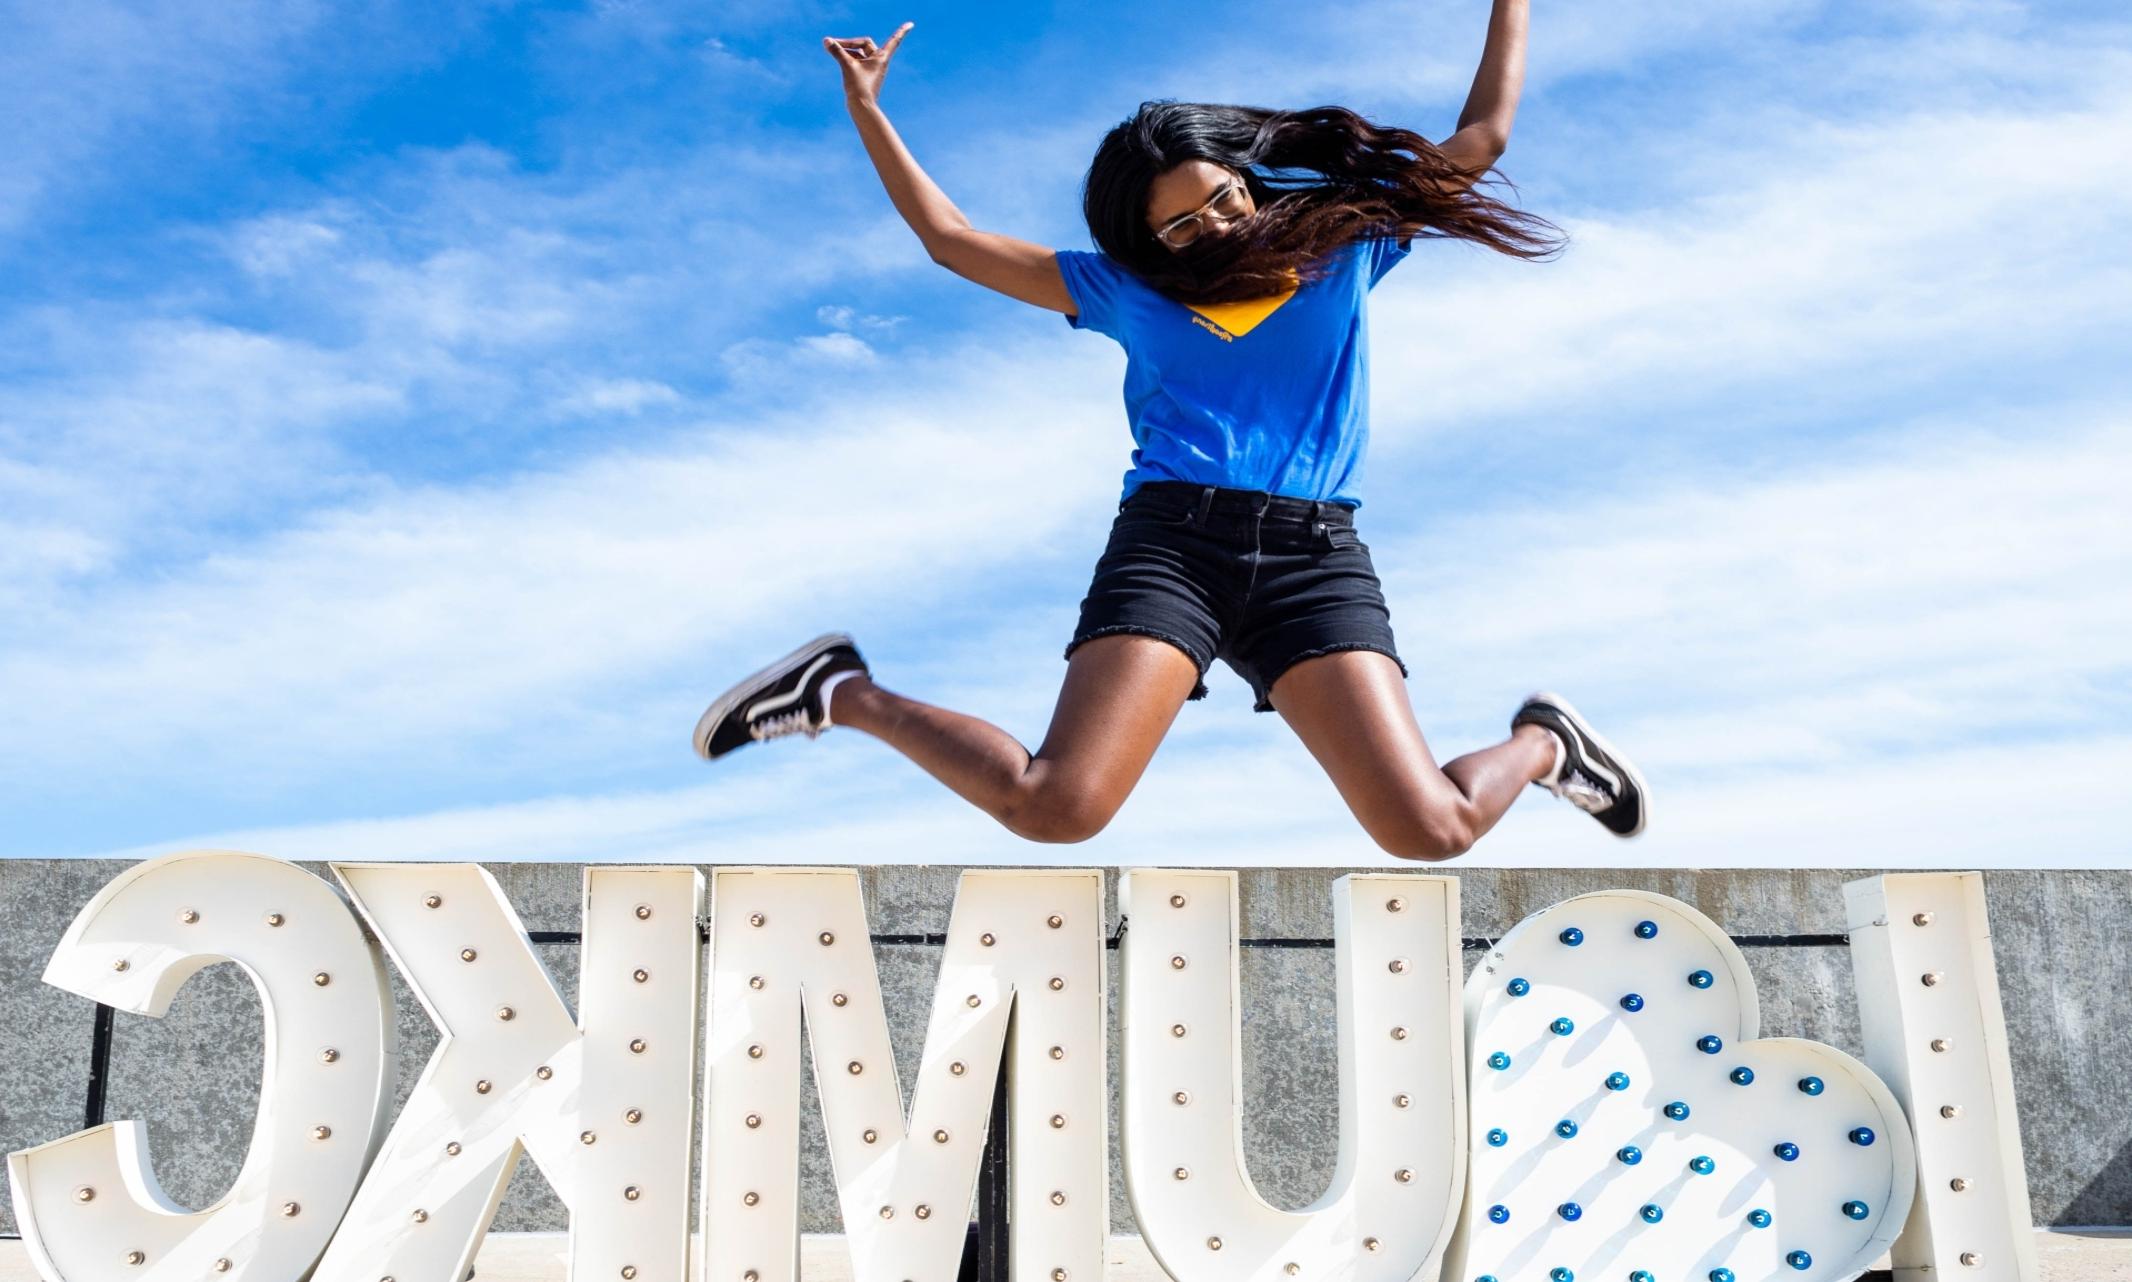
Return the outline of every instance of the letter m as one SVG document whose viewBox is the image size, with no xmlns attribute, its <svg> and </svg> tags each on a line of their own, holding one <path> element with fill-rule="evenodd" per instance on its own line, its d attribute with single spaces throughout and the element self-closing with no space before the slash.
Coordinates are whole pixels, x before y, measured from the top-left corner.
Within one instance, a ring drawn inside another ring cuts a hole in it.
<svg viewBox="0 0 2132 1282">
<path fill-rule="evenodd" d="M 1002 1058 L 1007 1066 L 1012 1163 L 1010 1271 L 1016 1278 L 1101 1278 L 1108 1229 L 1105 951 L 1102 874 L 1094 870 L 979 870 L 962 873 L 945 944 L 907 1120 L 859 877 L 853 869 L 734 868 L 714 870 L 705 1052 L 701 1277 L 798 1282 L 799 1090 L 802 1011 L 855 1282 L 953 1278 L 961 1256 Z"/>
</svg>

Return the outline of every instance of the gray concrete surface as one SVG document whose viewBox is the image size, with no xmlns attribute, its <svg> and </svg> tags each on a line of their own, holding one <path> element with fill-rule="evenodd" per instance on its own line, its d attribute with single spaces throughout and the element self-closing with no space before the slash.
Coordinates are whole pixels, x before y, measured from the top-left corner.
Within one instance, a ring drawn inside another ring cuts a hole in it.
<svg viewBox="0 0 2132 1282">
<path fill-rule="evenodd" d="M 2035 1224 L 2132 1227 L 2132 969 L 2124 949 L 2132 928 L 2132 873 L 2104 871 L 1992 871 L 1985 875 Z M 171 1195 L 195 1207 L 211 1201 L 234 1179 L 250 1127 L 261 1052 L 258 1002 L 244 979 L 226 964 L 203 972 L 184 987 L 165 1020 L 117 1017 L 105 1117 L 147 1121 L 158 1175 Z M 92 1006 L 38 981 L 45 961 L 70 919 L 122 865 L 112 861 L 0 862 L 0 1150 L 24 1148 L 79 1128 L 87 1095 Z M 1247 1162 L 1264 1195 L 1278 1206 L 1301 1206 L 1321 1194 L 1332 1173 L 1336 1129 L 1330 949 L 1248 949 L 1243 966 Z M 1578 893 L 1617 887 L 1658 891 L 1694 905 L 1736 935 L 1840 934 L 1844 928 L 1841 884 L 1865 871 L 1478 870 L 1460 872 L 1466 936 L 1496 938 L 1523 916 Z M 1763 1034 L 1808 1037 L 1859 1055 L 1862 1049 L 1847 950 L 1837 947 L 1748 949 L 1761 992 Z M 1246 938 L 1323 939 L 1331 935 L 1330 887 L 1340 869 L 1244 870 L 1240 879 Z M 881 935 L 944 932 L 959 869 L 898 867 L 870 870 L 863 878 L 874 930 Z M 917 1063 L 938 956 L 931 946 L 876 945 L 898 1061 Z M 579 865 L 492 865 L 529 930 L 576 930 L 581 880 Z M 811 1083 L 803 1087 L 803 1229 L 828 1233 L 840 1228 Z M 503 1233 L 559 1230 L 565 1213 L 531 1163 L 522 1165 L 495 1224 Z M 395 975 L 401 1045 L 400 1100 L 435 1044 L 435 1031 Z M 576 948 L 553 944 L 540 950 L 566 995 L 576 991 Z M 1113 1112 L 1112 1220 L 1116 1233 L 1136 1233 L 1117 1162 Z M 15 1232 L 11 1207 L 0 1197 L 0 1235 Z M 1117 1057 L 1114 966 L 1112 1070 Z M 1107 893 L 1116 925 L 1114 872 Z"/>
</svg>

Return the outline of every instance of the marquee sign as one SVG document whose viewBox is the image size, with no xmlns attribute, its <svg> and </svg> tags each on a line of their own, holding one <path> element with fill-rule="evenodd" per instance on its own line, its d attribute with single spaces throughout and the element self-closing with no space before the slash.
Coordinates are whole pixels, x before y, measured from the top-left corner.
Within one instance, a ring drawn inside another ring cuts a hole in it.
<svg viewBox="0 0 2132 1282">
<path fill-rule="evenodd" d="M 76 917 L 49 961 L 46 982 L 121 1009 L 160 1016 L 185 978 L 213 961 L 235 961 L 260 989 L 267 1055 L 251 1148 L 229 1194 L 192 1212 L 157 1188 L 138 1122 L 108 1124 L 9 1155 L 12 1197 L 30 1258 L 51 1282 L 230 1278 L 266 1282 L 461 1282 L 522 1154 L 529 1154 L 569 1209 L 574 1282 L 797 1282 L 800 1055 L 809 1054 L 857 1282 L 938 1282 L 955 1277 L 998 1082 L 1010 1095 L 1012 1277 L 1087 1282 L 1103 1277 L 1108 1226 L 1106 940 L 1100 870 L 973 870 L 962 873 L 907 1111 L 855 869 L 587 867 L 580 986 L 574 1015 L 493 877 L 476 865 L 334 864 L 347 898 L 296 865 L 258 855 L 191 851 L 122 872 Z M 1977 874 L 1899 874 L 1852 882 L 1846 895 L 1868 1057 L 1759 1033 L 1754 977 L 1724 930 L 1682 902 L 1631 890 L 1579 896 L 1526 918 L 1464 979 L 1456 877 L 1352 873 L 1333 886 L 1340 1133 L 1336 1174 L 1322 1199 L 1293 1212 L 1265 1203 L 1244 1168 L 1236 874 L 1160 869 L 1121 872 L 1119 1121 L 1126 1190 L 1149 1251 L 1177 1281 L 1738 1282 L 1852 1279 L 1888 1250 L 1903 1277 L 2036 1278 L 2005 1039 Z M 405 1107 L 387 1119 L 394 1065 L 387 953 L 443 1035 Z M 699 1144 L 703 1170 L 691 1228 L 690 1155 Z"/>
<path fill-rule="evenodd" d="M 1909 1210 L 1916 1178 L 1909 1124 L 1892 1094 L 1864 1064 L 1832 1047 L 1789 1037 L 1757 1040 L 1757 993 L 1743 955 L 1707 918 L 1662 895 L 1619 891 L 1576 897 L 1527 919 L 1497 944 L 1467 985 L 1474 1123 L 1487 1137 L 1473 1158 L 1469 1198 L 1453 1257 L 1453 1276 L 1596 1275 L 1671 1279 L 1851 1276 L 1885 1252 Z"/>
</svg>

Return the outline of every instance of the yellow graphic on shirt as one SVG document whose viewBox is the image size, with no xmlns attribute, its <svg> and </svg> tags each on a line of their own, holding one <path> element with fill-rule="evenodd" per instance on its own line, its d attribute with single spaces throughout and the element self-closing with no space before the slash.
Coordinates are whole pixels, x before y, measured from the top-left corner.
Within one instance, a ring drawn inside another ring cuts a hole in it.
<svg viewBox="0 0 2132 1282">
<path fill-rule="evenodd" d="M 1195 323 L 1227 341 L 1249 332 L 1291 298 L 1297 291 L 1293 284 L 1281 293 L 1261 298 L 1222 303 L 1186 304 L 1196 315 Z"/>
</svg>

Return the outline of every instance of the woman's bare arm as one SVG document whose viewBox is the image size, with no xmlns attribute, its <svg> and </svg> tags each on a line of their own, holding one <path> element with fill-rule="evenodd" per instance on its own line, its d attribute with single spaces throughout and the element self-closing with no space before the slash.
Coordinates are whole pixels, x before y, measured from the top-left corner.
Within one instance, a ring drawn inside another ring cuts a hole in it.
<svg viewBox="0 0 2132 1282">
<path fill-rule="evenodd" d="M 1484 52 L 1455 131 L 1438 146 L 1476 181 L 1502 155 L 1507 146 L 1524 79 L 1529 0 L 1494 0 Z"/>
<path fill-rule="evenodd" d="M 870 37 L 845 39 L 825 38 L 825 46 L 843 68 L 847 106 L 869 156 L 895 208 L 916 233 L 932 259 L 965 278 L 1034 305 L 1069 314 L 1076 311 L 1051 248 L 976 228 L 918 165 L 878 104 L 878 90 L 889 60 L 912 24 L 906 23 L 878 49 Z"/>
</svg>

